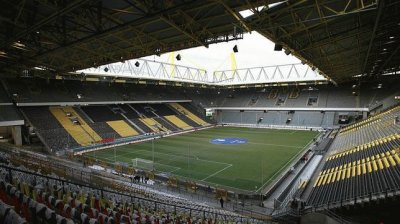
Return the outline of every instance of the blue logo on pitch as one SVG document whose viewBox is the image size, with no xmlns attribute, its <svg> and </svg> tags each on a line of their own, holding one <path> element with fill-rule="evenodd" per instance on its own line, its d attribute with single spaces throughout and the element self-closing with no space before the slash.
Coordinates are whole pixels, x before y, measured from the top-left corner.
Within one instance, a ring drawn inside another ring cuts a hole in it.
<svg viewBox="0 0 400 224">
<path fill-rule="evenodd" d="M 218 144 L 231 145 L 244 144 L 248 142 L 248 140 L 244 138 L 235 138 L 229 137 L 231 138 L 215 138 L 210 140 L 211 143 L 214 144 Z"/>
</svg>

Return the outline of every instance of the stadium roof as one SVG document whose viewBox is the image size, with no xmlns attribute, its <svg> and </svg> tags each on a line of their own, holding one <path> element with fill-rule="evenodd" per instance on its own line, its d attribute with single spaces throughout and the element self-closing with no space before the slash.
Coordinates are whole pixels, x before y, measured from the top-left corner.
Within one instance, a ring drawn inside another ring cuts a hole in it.
<svg viewBox="0 0 400 224">
<path fill-rule="evenodd" d="M 337 82 L 349 81 L 352 77 L 375 76 L 387 73 L 398 72 L 400 65 L 400 0 L 319 0 L 315 1 L 299 0 L 288 0 L 269 8 L 265 8 L 245 19 L 250 28 L 255 30 L 276 43 L 282 44 L 285 49 L 298 57 L 311 66 L 315 66 L 322 72 Z"/>
<path fill-rule="evenodd" d="M 42 68 L 36 72 L 50 71 L 50 74 L 62 73 L 167 52 L 242 38 L 244 32 L 255 30 L 276 43 L 283 45 L 284 49 L 337 82 L 349 81 L 354 77 L 372 76 L 399 71 L 400 2 L 395 0 L 288 0 L 284 1 L 274 0 L 221 0 L 217 1 L 191 0 L 140 1 L 136 0 L 91 0 L 59 1 L 55 0 L 21 1 L 4 0 L 0 4 L 0 76 L 11 74 L 20 74 L 32 68 Z M 240 13 L 246 10 L 253 14 L 245 18 Z"/>
<path fill-rule="evenodd" d="M 242 38 L 244 27 L 235 16 L 234 11 L 240 11 L 251 6 L 258 6 L 265 1 L 244 0 L 226 1 L 173 0 L 161 1 L 115 0 L 109 1 L 103 0 L 47 1 L 21 1 L 5 0 L 0 3 L 0 70 L 14 72 L 35 67 L 39 67 L 59 72 L 74 71 L 80 69 L 166 52 L 198 46 L 206 46 L 210 44 Z"/>
</svg>

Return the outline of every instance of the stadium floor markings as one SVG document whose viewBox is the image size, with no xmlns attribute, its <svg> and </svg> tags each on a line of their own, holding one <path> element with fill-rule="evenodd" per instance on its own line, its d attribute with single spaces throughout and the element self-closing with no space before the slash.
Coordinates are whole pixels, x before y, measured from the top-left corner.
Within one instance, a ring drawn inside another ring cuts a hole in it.
<svg viewBox="0 0 400 224">
<path fill-rule="evenodd" d="M 199 157 L 192 157 L 195 158 L 197 160 L 206 162 L 220 164 L 225 165 L 225 167 L 211 174 L 205 178 L 201 179 L 201 181 L 204 181 L 220 173 L 233 166 L 233 164 L 232 164 L 216 161 L 201 159 L 197 158 Z M 161 173 L 173 173 L 181 169 L 180 167 L 177 167 L 169 165 L 170 162 L 165 163 L 155 162 L 155 164 L 158 164 L 168 166 L 175 167 L 175 169 L 167 172 L 167 171 Z M 147 152 L 151 153 L 151 151 L 145 150 L 138 150 L 134 152 L 129 152 L 122 154 L 125 155 L 132 154 L 140 152 Z M 167 156 L 171 156 L 172 155 L 170 154 L 157 152 L 154 153 L 162 154 Z M 104 158 L 109 161 L 113 161 L 113 160 L 109 158 L 114 158 L 114 156 L 112 157 Z M 179 155 L 174 155 L 172 156 L 183 157 L 185 156 Z M 117 155 L 117 157 L 120 156 L 122 155 Z M 167 161 L 171 161 L 173 160 L 169 160 Z"/>
<path fill-rule="evenodd" d="M 132 154 L 134 153 L 131 152 L 125 152 L 127 153 L 122 153 L 118 154 L 117 152 L 116 156 L 112 155 L 114 156 L 106 157 L 102 157 L 107 160 L 112 160 L 110 158 L 118 157 L 127 155 Z"/>
<path fill-rule="evenodd" d="M 223 162 L 209 160 L 201 159 L 196 159 L 198 160 L 208 162 L 221 164 L 228 165 L 232 165 L 233 167 L 233 164 L 231 164 Z"/>
<path fill-rule="evenodd" d="M 215 137 L 214 133 L 220 133 L 219 130 L 211 132 L 211 130 L 206 133 L 194 133 L 190 135 L 184 136 L 186 135 L 182 135 L 182 137 L 189 138 L 201 138 L 203 139 Z M 265 131 L 263 128 L 263 131 L 259 130 L 253 131 L 240 131 L 240 133 L 257 134 L 263 133 L 264 134 L 281 134 L 281 132 L 277 131 Z M 237 135 L 239 131 L 235 130 L 226 130 L 224 135 L 226 136 L 231 135 Z M 295 132 L 297 132 L 296 130 Z"/>
<path fill-rule="evenodd" d="M 175 167 L 177 168 L 173 170 L 168 172 L 161 172 L 164 173 L 173 173 L 181 169 L 180 167 Z"/>
<path fill-rule="evenodd" d="M 230 176 L 232 172 L 237 172 L 236 169 L 232 169 L 228 170 L 232 166 L 237 168 L 236 161 L 231 164 L 219 161 L 225 161 L 224 159 L 214 158 L 209 158 L 207 155 L 203 160 L 202 154 L 197 153 L 196 149 L 201 146 L 201 150 L 211 148 L 204 144 L 203 140 L 207 140 L 220 134 L 217 129 L 216 133 L 208 132 L 204 134 L 199 133 L 191 134 L 187 136 L 182 135 L 183 138 L 179 139 L 170 138 L 171 141 L 165 143 L 155 144 L 153 145 L 158 146 L 155 151 L 155 158 L 154 165 L 159 167 L 159 173 L 170 173 L 184 178 L 188 178 L 185 173 L 178 170 L 185 170 L 185 166 L 182 166 L 182 160 L 188 160 L 193 161 L 195 165 L 201 169 L 201 166 L 208 167 L 207 171 L 202 171 L 198 173 L 195 173 L 195 177 L 190 176 L 194 180 L 203 181 L 205 183 L 216 184 L 230 188 L 243 190 L 248 188 L 248 186 L 243 186 L 239 184 L 239 189 L 233 182 L 226 185 L 218 180 L 219 177 Z M 137 148 L 129 146 L 125 147 L 117 148 L 116 160 L 122 162 L 131 161 L 132 157 L 151 159 L 153 149 L 152 151 L 151 144 L 146 146 Z M 257 150 L 264 148 L 269 149 L 273 146 L 280 147 L 284 150 L 291 148 L 299 148 L 300 152 L 302 148 L 298 143 L 297 147 L 293 144 L 272 144 L 268 144 L 268 142 L 260 141 L 253 142 L 249 141 L 250 144 L 254 144 L 253 147 Z M 112 147 L 103 153 L 98 153 L 90 155 L 92 157 L 113 163 L 115 160 Z M 301 136 L 301 131 L 287 130 L 267 131 L 272 134 L 282 134 L 281 131 L 286 131 L 285 134 L 290 134 L 293 136 Z M 270 183 L 275 178 L 279 175 L 279 167 L 278 169 L 270 172 L 273 175 L 268 175 L 267 181 L 259 188 L 264 188 L 266 184 Z M 221 136 L 237 136 L 241 134 L 240 129 L 238 129 L 238 133 L 232 133 L 237 131 L 235 130 L 228 130 L 228 133 L 221 134 Z M 259 134 L 258 130 L 252 131 L 251 130 L 244 136 L 249 136 L 250 133 Z M 179 162 L 179 167 L 175 166 L 170 166 L 175 164 L 175 161 Z M 195 149 L 193 150 L 186 150 L 185 151 L 186 146 Z M 181 150 L 173 150 L 175 146 Z M 180 140 L 187 141 L 180 144 Z M 292 156 L 289 160 L 292 160 L 296 156 Z M 288 165 L 283 161 L 284 166 Z M 270 140 L 274 140 L 273 136 Z M 199 144 L 195 143 L 199 140 Z M 251 191 L 255 191 L 253 187 Z M 274 151 L 273 148 L 269 151 Z M 158 158 L 160 161 L 156 162 Z M 228 172 L 223 172 L 227 170 Z"/>
<path fill-rule="evenodd" d="M 209 160 L 201 159 L 196 156 L 190 156 L 193 158 L 197 160 L 202 161 L 213 163 L 221 164 L 226 165 L 234 165 L 232 164 L 231 164 L 223 162 Z M 154 153 L 161 154 L 168 156 L 171 156 L 182 157 L 186 159 L 187 159 L 187 156 L 183 155 L 177 155 L 170 153 L 172 154 L 167 153 L 157 152 Z M 144 150 L 137 150 L 139 151 L 135 151 L 138 152 L 143 151 L 150 152 L 152 151 Z"/>
<path fill-rule="evenodd" d="M 228 166 L 230 165 L 233 166 L 233 164 L 231 164 L 223 162 L 209 160 L 201 159 L 196 156 L 190 156 L 193 158 L 200 161 L 208 162 L 212 163 L 221 164 Z M 128 152 L 120 154 L 118 155 L 117 153 L 116 157 L 124 156 L 126 155 L 139 153 L 140 155 L 140 152 L 147 152 L 151 153 L 153 151 L 145 150 L 137 150 L 133 152 Z M 167 153 L 157 152 L 153 152 L 156 154 L 160 154 L 168 156 L 172 156 L 179 157 L 187 159 L 187 156 L 171 154 Z M 113 161 L 114 156 L 109 156 L 111 157 L 105 157 L 103 158 L 109 161 Z"/>
<path fill-rule="evenodd" d="M 167 166 L 179 168 L 180 169 L 176 169 L 172 171 L 168 171 L 172 173 L 181 169 L 182 169 L 181 167 L 170 165 L 172 163 L 177 162 L 175 161 L 171 158 L 165 158 L 167 159 L 162 159 L 156 162 L 154 162 L 163 166 Z"/>
<path fill-rule="evenodd" d="M 114 155 L 107 157 L 101 157 L 104 158 L 106 160 L 113 161 L 112 159 L 116 157 L 119 157 L 131 154 L 133 154 L 138 151 L 134 151 L 136 152 L 127 152 L 118 154 L 118 152 L 115 157 Z M 137 150 L 140 151 L 147 151 L 145 150 Z"/>
<path fill-rule="evenodd" d="M 90 157 L 95 159 L 102 160 L 106 160 L 110 162 L 115 162 L 114 159 L 114 155 L 111 160 L 109 157 L 100 157 L 102 158 L 92 156 L 91 154 Z"/>
<path fill-rule="evenodd" d="M 272 144 L 268 143 L 252 142 L 248 142 L 248 144 L 264 145 L 267 146 L 277 146 L 281 147 L 294 148 L 303 148 L 303 146 L 294 146 L 288 145 Z"/>
<path fill-rule="evenodd" d="M 280 132 L 276 131 L 240 131 L 240 133 L 256 134 L 281 134 Z M 237 134 L 237 131 L 235 130 L 231 132 L 227 131 L 224 133 L 230 133 Z"/>
<path fill-rule="evenodd" d="M 230 164 L 228 165 L 222 169 L 217 171 L 214 173 L 210 175 L 205 178 L 204 178 L 200 181 L 204 181 L 211 177 L 212 177 L 220 173 L 229 168 L 233 166 L 234 165 Z"/>
<path fill-rule="evenodd" d="M 162 173 L 172 173 L 182 169 L 183 168 L 175 166 L 171 165 L 168 164 L 173 161 L 168 161 L 170 162 L 164 163 L 154 162 L 154 164 L 158 164 L 158 165 L 166 167 L 169 167 L 174 168 L 170 171 L 159 171 Z"/>
<path fill-rule="evenodd" d="M 173 162 L 172 160 L 168 160 L 169 162 L 164 163 L 154 162 L 155 164 L 159 164 L 159 165 L 172 167 L 175 169 L 171 171 L 168 172 L 174 172 L 181 169 L 180 167 L 175 167 L 177 166 L 168 165 L 172 162 Z M 111 162 L 114 162 L 113 158 L 115 157 L 113 156 L 111 157 L 103 157 L 103 159 Z M 134 152 L 128 152 L 130 153 L 125 153 L 115 156 L 117 157 L 124 156 L 122 155 L 134 154 Z M 136 152 L 143 151 L 150 152 L 152 151 L 142 150 L 136 150 L 138 151 L 134 151 Z"/>
<path fill-rule="evenodd" d="M 297 157 L 300 153 L 304 152 L 310 145 L 312 143 L 313 139 L 311 139 L 307 144 L 302 147 L 303 149 L 301 150 L 296 154 L 288 161 L 277 171 L 259 188 L 255 191 L 257 192 L 263 190 L 269 182 L 275 178 L 275 175 L 281 174 L 283 169 L 287 168 L 287 165 L 294 161 L 292 160 Z M 317 133 L 314 137 L 317 137 L 317 139 L 320 134 L 321 136 L 321 133 Z"/>
</svg>

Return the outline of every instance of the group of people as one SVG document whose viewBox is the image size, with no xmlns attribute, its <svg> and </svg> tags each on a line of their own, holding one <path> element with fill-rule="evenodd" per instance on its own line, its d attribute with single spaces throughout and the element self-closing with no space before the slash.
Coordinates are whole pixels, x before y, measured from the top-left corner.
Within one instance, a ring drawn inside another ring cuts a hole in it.
<svg viewBox="0 0 400 224">
<path fill-rule="evenodd" d="M 148 180 L 149 182 L 149 177 L 141 175 L 137 175 L 129 177 L 131 178 L 131 182 L 135 182 L 134 181 L 137 183 L 143 183 L 147 184 Z"/>
</svg>

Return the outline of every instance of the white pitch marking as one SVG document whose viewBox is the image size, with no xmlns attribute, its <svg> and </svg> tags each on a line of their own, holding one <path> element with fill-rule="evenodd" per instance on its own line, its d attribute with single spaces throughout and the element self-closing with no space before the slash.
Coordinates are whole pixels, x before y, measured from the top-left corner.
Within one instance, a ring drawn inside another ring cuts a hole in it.
<svg viewBox="0 0 400 224">
<path fill-rule="evenodd" d="M 248 142 L 248 144 L 255 144 L 259 145 L 274 146 L 284 147 L 293 148 L 302 148 L 304 147 L 298 146 L 283 145 L 277 144 L 270 144 L 266 143 L 252 142 Z"/>
<path fill-rule="evenodd" d="M 171 171 L 168 172 L 171 173 L 172 173 L 181 169 L 180 167 L 175 167 L 177 168 Z"/>
<path fill-rule="evenodd" d="M 234 165 L 230 164 L 228 166 L 212 174 L 201 180 L 202 181 L 204 181 L 209 178 L 216 175 L 225 170 L 233 166 Z"/>
</svg>

